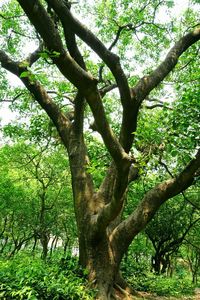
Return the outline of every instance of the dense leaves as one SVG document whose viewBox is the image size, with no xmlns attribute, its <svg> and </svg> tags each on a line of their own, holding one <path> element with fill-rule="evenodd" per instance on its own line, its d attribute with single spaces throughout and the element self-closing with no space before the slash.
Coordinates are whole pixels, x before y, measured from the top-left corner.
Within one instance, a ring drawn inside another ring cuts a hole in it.
<svg viewBox="0 0 200 300">
<path fill-rule="evenodd" d="M 66 264 L 64 269 L 63 260 L 59 255 L 47 263 L 45 263 L 36 256 L 32 258 L 26 254 L 21 254 L 12 260 L 6 261 L 1 259 L 0 270 L 0 297 L 3 299 L 28 299 L 32 300 L 41 299 L 49 300 L 51 299 L 58 300 L 67 299 L 72 299 L 76 300 L 81 299 L 89 300 L 94 298 L 95 292 L 88 289 L 84 277 L 78 274 L 84 273 L 84 270 L 78 269 L 76 259 L 72 257 L 66 260 Z"/>
</svg>

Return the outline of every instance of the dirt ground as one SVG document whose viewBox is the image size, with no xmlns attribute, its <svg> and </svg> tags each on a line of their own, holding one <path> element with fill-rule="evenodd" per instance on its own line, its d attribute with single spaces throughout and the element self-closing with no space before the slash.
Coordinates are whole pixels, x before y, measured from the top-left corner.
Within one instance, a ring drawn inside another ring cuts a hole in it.
<svg viewBox="0 0 200 300">
<path fill-rule="evenodd" d="M 175 297 L 169 297 L 157 296 L 152 294 L 141 292 L 138 296 L 133 299 L 136 300 L 200 300 L 200 289 L 198 289 L 195 291 L 195 295 L 191 296 L 186 296 L 177 298 Z"/>
</svg>

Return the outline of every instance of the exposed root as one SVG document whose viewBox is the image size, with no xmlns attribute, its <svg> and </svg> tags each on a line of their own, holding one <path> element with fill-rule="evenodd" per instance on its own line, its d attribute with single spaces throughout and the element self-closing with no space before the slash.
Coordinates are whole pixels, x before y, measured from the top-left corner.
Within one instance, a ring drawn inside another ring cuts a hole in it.
<svg viewBox="0 0 200 300">
<path fill-rule="evenodd" d="M 99 291 L 96 300 L 134 300 L 133 295 L 134 294 L 132 294 L 121 287 L 116 282 L 113 287 L 110 287 L 110 289 L 106 289 L 101 287 L 101 289 L 99 286 Z"/>
<path fill-rule="evenodd" d="M 113 299 L 119 300 L 117 299 L 124 300 L 133 300 L 134 298 L 133 299 L 133 294 L 128 291 L 127 290 L 122 288 L 121 286 L 116 283 L 115 284 L 115 296 L 114 294 L 115 298 Z"/>
<path fill-rule="evenodd" d="M 116 286 L 118 286 L 123 290 L 124 290 L 130 295 L 135 296 L 139 296 L 139 293 L 135 290 L 128 284 L 126 280 L 124 280 L 121 274 L 122 273 L 119 273 L 116 279 Z"/>
<path fill-rule="evenodd" d="M 139 296 L 139 294 L 124 280 L 120 274 L 117 274 L 119 275 L 115 278 L 115 282 L 112 284 L 113 283 L 108 284 L 108 282 L 104 281 L 99 282 L 96 280 L 95 280 L 92 282 L 98 290 L 98 293 L 95 299 L 98 300 L 134 300 L 136 299 L 135 296 Z"/>
</svg>

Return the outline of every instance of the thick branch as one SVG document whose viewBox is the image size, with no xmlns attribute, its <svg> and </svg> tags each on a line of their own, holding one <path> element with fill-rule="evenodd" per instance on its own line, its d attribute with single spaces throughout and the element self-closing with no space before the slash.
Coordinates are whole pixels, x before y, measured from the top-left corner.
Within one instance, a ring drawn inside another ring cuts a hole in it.
<svg viewBox="0 0 200 300">
<path fill-rule="evenodd" d="M 134 131 L 136 122 L 132 121 L 137 118 L 137 108 L 135 111 L 135 104 L 131 97 L 127 79 L 123 71 L 119 61 L 119 57 L 106 48 L 102 42 L 90 31 L 77 20 L 73 17 L 71 13 L 63 1 L 59 0 L 46 0 L 53 8 L 59 17 L 63 24 L 63 26 L 67 27 L 77 35 L 96 52 L 99 56 L 106 64 L 110 69 L 114 76 L 118 86 L 121 100 L 123 108 L 123 116 L 121 132 L 120 137 L 120 141 L 126 152 L 129 151 L 132 144 L 133 138 L 132 132 Z"/>
<path fill-rule="evenodd" d="M 139 204 L 135 211 L 124 221 L 114 230 L 112 237 L 115 244 L 121 252 L 121 256 L 124 254 L 132 240 L 146 225 L 153 217 L 159 208 L 164 202 L 182 192 L 189 187 L 192 183 L 196 172 L 200 166 L 200 148 L 195 157 L 186 167 L 179 175 L 174 178 L 165 181 L 157 185 L 146 194 L 143 199 Z"/>
<path fill-rule="evenodd" d="M 144 76 L 132 90 L 133 94 L 134 94 L 136 99 L 141 103 L 156 86 L 171 72 L 176 65 L 180 56 L 192 45 L 200 39 L 200 28 L 196 28 L 195 30 L 187 34 L 180 39 L 172 48 L 167 55 L 165 59 L 150 75 L 146 76 Z"/>
<path fill-rule="evenodd" d="M 95 118 L 98 129 L 107 147 L 117 166 L 120 170 L 124 160 L 129 160 L 122 147 L 115 136 L 108 123 L 102 103 L 101 98 L 96 86 L 98 82 L 93 77 L 79 66 L 65 51 L 60 37 L 54 23 L 38 0 L 33 1 L 19 0 L 18 1 L 31 22 L 42 37 L 49 51 L 53 53 L 58 53 L 58 57 L 52 55 L 52 59 L 62 73 L 70 82 L 76 86 L 85 97 L 92 111 Z M 56 0 L 54 6 L 52 6 L 61 19 L 65 18 L 67 20 L 71 15 L 67 8 L 62 1 Z M 69 27 L 72 31 L 73 28 Z M 51 2 L 55 1 L 48 1 Z"/>
<path fill-rule="evenodd" d="M 34 26 L 37 32 L 40 34 L 44 41 L 46 46 L 50 52 L 50 56 L 55 64 L 56 64 L 63 75 L 73 84 L 79 89 L 83 90 L 88 88 L 92 83 L 96 84 L 96 80 L 79 66 L 72 57 L 67 54 L 64 48 L 61 38 L 53 21 L 44 8 L 38 0 L 32 1 L 18 0 L 19 3 L 29 19 Z"/>
<path fill-rule="evenodd" d="M 48 94 L 42 86 L 36 81 L 33 82 L 28 76 L 26 77 L 20 78 L 20 76 L 26 69 L 22 66 L 21 68 L 21 64 L 17 62 L 12 61 L 3 51 L 0 51 L 0 60 L 2 67 L 19 77 L 22 81 L 26 87 L 34 96 L 37 101 L 46 112 L 51 119 L 58 130 L 63 141 L 66 146 L 68 145 L 67 134 L 68 136 L 68 130 L 70 127 L 70 123 L 68 119 L 66 117 L 60 110 L 58 106 L 54 103 Z"/>
<path fill-rule="evenodd" d="M 67 47 L 71 56 L 77 63 L 80 67 L 86 71 L 86 66 L 80 51 L 77 45 L 76 38 L 75 34 L 70 29 L 66 24 L 62 22 L 62 23 L 64 30 L 65 39 Z M 74 126 L 74 131 L 77 135 L 81 136 L 83 132 L 84 111 L 85 102 L 84 95 L 79 90 L 75 98 L 74 105 L 75 112 L 74 115 L 74 121 L 73 128 Z"/>
<path fill-rule="evenodd" d="M 104 185 L 105 191 L 104 189 L 105 194 L 102 193 L 102 186 L 99 192 L 99 197 L 104 197 L 107 193 L 107 196 L 110 196 L 110 199 L 103 199 L 106 204 L 106 200 L 111 201 L 109 203 L 103 206 L 103 207 L 95 217 L 94 222 L 94 229 L 97 231 L 95 232 L 98 236 L 103 233 L 112 221 L 116 220 L 117 217 L 119 217 L 121 210 L 122 210 L 125 198 L 124 196 L 127 189 L 128 181 L 129 180 L 128 176 L 129 172 L 128 171 L 122 175 L 122 173 L 120 177 L 119 173 L 116 175 L 110 168 L 110 172 L 113 172 L 111 177 L 108 181 L 111 185 L 108 190 Z M 109 193 L 110 192 L 113 194 L 109 195 Z"/>
<path fill-rule="evenodd" d="M 90 31 L 76 19 L 74 18 L 69 10 L 62 0 L 47 0 L 47 2 L 51 4 L 57 14 L 62 22 L 64 26 L 66 26 L 71 29 L 71 31 L 78 35 L 82 40 L 92 48 L 107 65 L 111 70 L 116 80 L 122 97 L 122 101 L 125 106 L 130 100 L 130 94 L 127 80 L 125 75 L 120 65 L 118 56 L 108 50 L 100 40 Z"/>
<path fill-rule="evenodd" d="M 70 26 L 66 26 L 66 22 L 65 21 L 64 23 L 62 19 L 61 22 L 63 26 L 65 38 L 66 44 L 70 54 L 73 59 L 85 70 L 86 70 L 86 66 L 80 51 L 77 45 L 76 38 L 75 34 L 74 33 L 69 27 Z"/>
<path fill-rule="evenodd" d="M 123 148 L 117 139 L 110 127 L 107 119 L 105 115 L 105 113 L 100 94 L 97 88 L 95 89 L 97 90 L 90 90 L 88 94 L 86 94 L 86 99 L 91 109 L 95 119 L 96 126 L 98 131 L 101 135 L 107 148 L 116 164 L 117 168 L 120 172 L 127 170 L 129 167 L 131 163 L 131 159 L 125 152 Z"/>
</svg>

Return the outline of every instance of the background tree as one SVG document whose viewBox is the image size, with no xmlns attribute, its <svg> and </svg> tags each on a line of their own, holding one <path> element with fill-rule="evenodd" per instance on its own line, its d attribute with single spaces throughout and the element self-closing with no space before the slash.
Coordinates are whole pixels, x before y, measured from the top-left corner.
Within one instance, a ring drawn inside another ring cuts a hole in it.
<svg viewBox="0 0 200 300">
<path fill-rule="evenodd" d="M 151 241 L 155 251 L 154 255 L 152 257 L 152 268 L 157 274 L 161 274 L 166 272 L 170 270 L 171 260 L 171 256 L 177 253 L 180 247 L 189 233 L 192 228 L 200 220 L 195 214 L 195 210 L 186 203 L 182 201 L 177 204 L 168 202 L 161 208 L 160 213 L 156 215 L 150 223 L 145 230 L 147 235 Z M 178 199 L 174 200 L 178 202 Z"/>
<path fill-rule="evenodd" d="M 199 228 L 194 228 L 189 238 L 189 239 L 186 240 L 186 246 L 185 248 L 187 252 L 187 255 L 186 255 L 190 270 L 192 274 L 192 282 L 196 284 L 198 283 L 199 270 L 200 266 L 200 250 L 198 244 L 199 246 Z M 193 240 L 191 240 L 191 238 L 192 236 Z"/>
<path fill-rule="evenodd" d="M 70 176 L 67 162 L 61 151 L 52 151 L 49 147 L 49 143 L 45 144 L 41 148 L 37 146 L 37 148 L 32 145 L 28 145 L 21 141 L 13 146 L 6 146 L 2 148 L 0 153 L 1 167 L 0 198 L 2 221 L 1 228 L 2 243 L 1 252 L 7 252 L 11 256 L 21 249 L 21 246 L 35 249 L 39 241 L 43 251 L 43 258 L 47 257 L 50 240 L 51 240 L 55 248 L 57 239 L 62 239 L 63 244 L 67 243 L 71 239 L 76 237 L 73 227 L 74 220 L 71 202 Z M 3 173 L 6 172 L 6 177 Z"/>
<path fill-rule="evenodd" d="M 140 122 L 148 125 L 151 133 L 151 127 L 147 120 L 149 113 L 144 112 L 148 103 L 157 98 L 156 105 L 162 105 L 160 98 L 168 94 L 164 86 L 170 72 L 174 69 L 174 74 L 181 73 L 185 62 L 189 58 L 192 62 L 189 74 L 193 74 L 194 66 L 197 75 L 198 65 L 194 61 L 197 54 L 197 42 L 200 37 L 200 29 L 196 26 L 197 20 L 195 10 L 189 7 L 178 30 L 174 17 L 171 22 L 163 22 L 160 17 L 161 9 L 168 13 L 174 4 L 170 1 L 162 2 L 130 1 L 98 1 L 88 6 L 93 13 L 90 21 L 97 25 L 91 31 L 72 15 L 73 4 L 62 0 L 31 1 L 17 0 L 3 7 L 1 20 L 3 38 L 0 54 L 0 59 L 2 67 L 19 77 L 32 97 L 47 113 L 57 130 L 68 154 L 71 173 L 74 204 L 79 239 L 80 263 L 89 270 L 89 279 L 97 285 L 99 291 L 98 299 L 123 298 L 127 286 L 121 277 L 119 271 L 121 260 L 135 236 L 142 231 L 163 203 L 191 186 L 200 166 L 199 140 L 186 146 L 188 155 L 183 162 L 179 153 L 180 145 L 175 141 L 170 151 L 170 144 L 156 142 L 169 140 L 168 131 L 158 124 L 157 137 L 152 145 L 148 142 L 146 148 L 144 136 L 138 130 Z M 111 161 L 106 174 L 100 185 L 96 188 L 90 170 L 90 164 L 85 137 L 86 130 L 85 113 L 87 109 L 91 110 L 96 130 L 100 134 Z M 125 206 L 129 185 L 140 175 L 142 179 L 146 172 L 154 174 L 155 166 L 154 154 L 161 158 L 167 160 L 173 167 L 172 177 L 166 169 L 155 185 L 151 180 L 136 207 L 127 218 L 122 218 L 122 213 Z M 117 87 L 119 94 L 111 95 L 115 102 L 119 100 L 119 109 L 113 113 L 107 109 L 109 100 L 107 93 Z M 26 39 L 40 45 L 30 56 L 23 57 L 23 48 Z M 180 127 L 179 140 L 185 141 L 181 134 L 184 127 Z M 113 120 L 119 119 L 120 123 L 112 128 Z M 95 60 L 91 54 L 91 50 L 99 57 Z M 166 122 L 172 120 L 163 114 Z M 184 33 L 187 27 L 191 29 L 188 33 Z M 62 103 L 68 105 L 67 112 Z M 190 102 L 194 99 L 190 93 Z M 157 114 L 150 114 L 153 119 Z M 163 51 L 166 57 L 162 60 Z M 10 33 L 11 27 L 16 29 Z M 179 95 L 184 95 L 181 89 Z M 189 125 L 185 125 L 190 132 Z M 163 50 L 169 47 L 168 52 Z"/>
</svg>

